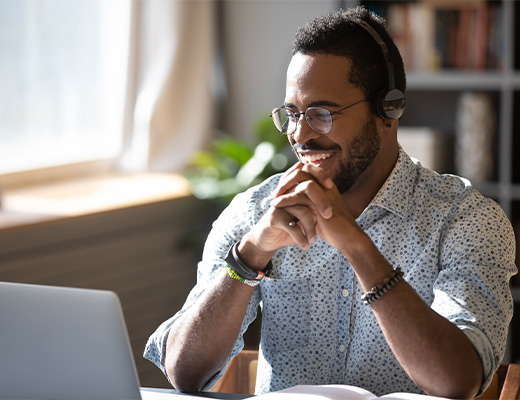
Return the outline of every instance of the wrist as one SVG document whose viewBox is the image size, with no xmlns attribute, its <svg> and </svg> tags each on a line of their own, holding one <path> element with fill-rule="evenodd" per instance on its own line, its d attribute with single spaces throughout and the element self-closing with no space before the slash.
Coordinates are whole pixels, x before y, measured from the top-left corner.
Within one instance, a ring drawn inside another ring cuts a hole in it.
<svg viewBox="0 0 520 400">
<path fill-rule="evenodd" d="M 373 245 L 371 238 L 360 228 L 356 227 L 353 231 L 348 234 L 341 242 L 345 244 L 342 248 L 338 249 L 349 261 L 353 261 L 364 255 Z"/>
<path fill-rule="evenodd" d="M 246 234 L 238 244 L 236 248 L 238 255 L 243 262 L 250 268 L 256 270 L 263 270 L 270 261 L 275 252 L 265 252 L 259 249 L 249 238 Z"/>
<path fill-rule="evenodd" d="M 382 254 L 369 236 L 359 228 L 359 234 L 357 233 L 349 238 L 348 246 L 344 247 L 341 251 L 352 267 L 364 291 L 368 291 L 380 283 L 395 271 Z"/>
<path fill-rule="evenodd" d="M 252 269 L 242 260 L 238 254 L 237 249 L 239 242 L 233 244 L 228 251 L 225 259 L 226 263 L 226 268 L 230 277 L 254 287 L 265 277 L 268 276 L 272 268 L 272 263 L 270 259 L 262 270 Z"/>
</svg>

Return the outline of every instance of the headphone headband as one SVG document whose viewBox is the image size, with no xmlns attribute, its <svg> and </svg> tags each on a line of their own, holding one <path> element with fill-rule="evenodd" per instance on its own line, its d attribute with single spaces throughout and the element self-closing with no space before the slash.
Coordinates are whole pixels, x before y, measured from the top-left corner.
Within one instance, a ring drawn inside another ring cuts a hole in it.
<svg viewBox="0 0 520 400">
<path fill-rule="evenodd" d="M 383 88 L 375 98 L 376 103 L 375 107 L 381 118 L 385 119 L 394 120 L 400 118 L 404 111 L 405 107 L 405 99 L 404 95 L 399 89 L 395 88 L 394 68 L 390 53 L 386 44 L 381 38 L 374 28 L 364 20 L 351 20 L 364 29 L 374 40 L 379 46 L 386 66 L 388 77 L 388 88 Z"/>
</svg>

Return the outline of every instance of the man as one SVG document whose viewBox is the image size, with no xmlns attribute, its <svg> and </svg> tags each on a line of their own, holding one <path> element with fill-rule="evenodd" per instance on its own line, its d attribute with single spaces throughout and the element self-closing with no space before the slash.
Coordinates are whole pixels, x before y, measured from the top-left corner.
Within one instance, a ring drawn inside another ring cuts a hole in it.
<svg viewBox="0 0 520 400">
<path fill-rule="evenodd" d="M 364 387 L 377 395 L 398 391 L 423 392 L 433 395 L 457 398 L 471 398 L 488 385 L 504 354 L 507 330 L 512 314 L 512 301 L 508 281 L 516 271 L 514 263 L 514 238 L 509 222 L 496 203 L 481 196 L 469 183 L 455 176 L 441 176 L 412 161 L 397 143 L 398 120 L 404 108 L 405 77 L 401 57 L 385 29 L 382 19 L 360 7 L 316 18 L 298 32 L 287 73 L 285 105 L 273 111 L 273 121 L 288 138 L 300 161 L 288 170 L 237 196 L 214 224 L 199 265 L 198 282 L 180 312 L 160 326 L 149 341 L 144 355 L 162 368 L 175 388 L 188 391 L 210 388 L 223 373 L 228 362 L 243 348 L 242 334 L 255 317 L 258 304 L 262 304 L 262 326 L 257 387 L 259 393 L 301 384 L 327 384 L 342 383 Z"/>
</svg>

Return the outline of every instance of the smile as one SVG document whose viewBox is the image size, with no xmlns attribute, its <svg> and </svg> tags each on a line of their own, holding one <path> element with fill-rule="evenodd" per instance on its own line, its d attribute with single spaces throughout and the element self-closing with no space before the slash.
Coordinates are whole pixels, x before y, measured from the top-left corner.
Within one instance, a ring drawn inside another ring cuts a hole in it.
<svg viewBox="0 0 520 400">
<path fill-rule="evenodd" d="M 321 161 L 326 160 L 332 157 L 333 153 L 327 152 L 323 152 L 325 153 L 299 153 L 300 159 L 302 163 L 307 164 L 319 164 L 320 162 Z"/>
</svg>

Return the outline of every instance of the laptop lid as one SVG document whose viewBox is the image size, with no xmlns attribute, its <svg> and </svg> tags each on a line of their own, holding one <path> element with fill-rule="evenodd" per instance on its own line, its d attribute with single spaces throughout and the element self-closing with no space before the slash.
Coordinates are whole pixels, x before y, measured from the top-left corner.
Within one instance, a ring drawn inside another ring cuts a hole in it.
<svg viewBox="0 0 520 400">
<path fill-rule="evenodd" d="M 138 378 L 120 303 L 116 294 L 110 291 L 81 289 L 0 282 L 0 399 L 53 399 L 57 400 L 82 399 L 100 400 L 119 399 L 141 399 Z"/>
</svg>

